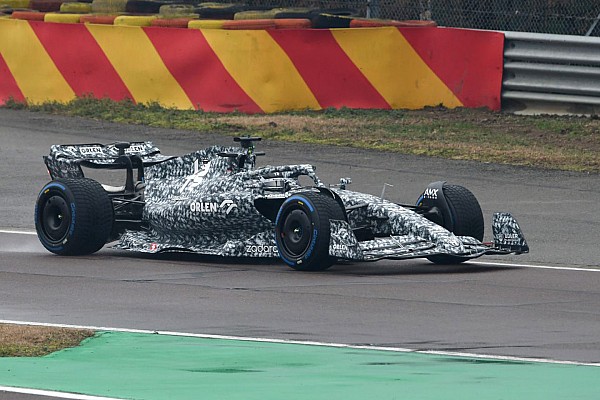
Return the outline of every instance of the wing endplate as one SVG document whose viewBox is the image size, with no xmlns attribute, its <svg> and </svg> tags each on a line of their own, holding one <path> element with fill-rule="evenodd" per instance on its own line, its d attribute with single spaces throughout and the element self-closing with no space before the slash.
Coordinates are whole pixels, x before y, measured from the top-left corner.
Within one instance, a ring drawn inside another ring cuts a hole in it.
<svg viewBox="0 0 600 400">
<path fill-rule="evenodd" d="M 517 221 L 510 213 L 504 212 L 498 212 L 494 214 L 492 227 L 494 239 L 494 249 L 518 254 L 527 253 L 529 252 L 529 247 L 520 227 Z"/>
</svg>

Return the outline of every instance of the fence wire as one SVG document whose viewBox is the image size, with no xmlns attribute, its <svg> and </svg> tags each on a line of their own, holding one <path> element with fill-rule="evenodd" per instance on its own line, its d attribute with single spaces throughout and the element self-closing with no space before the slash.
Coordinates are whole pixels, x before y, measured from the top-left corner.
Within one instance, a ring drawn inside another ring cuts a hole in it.
<svg viewBox="0 0 600 400">
<path fill-rule="evenodd" d="M 419 2 L 422 16 L 427 17 L 437 21 L 439 25 L 483 29 L 548 33 L 554 34 L 577 35 L 600 36 L 600 27 L 597 22 L 600 17 L 600 1 L 596 0 L 428 0 Z"/>
<path fill-rule="evenodd" d="M 570 35 L 600 36 L 600 0 L 279 0 L 276 5 L 280 7 L 311 7 L 325 9 L 350 9 L 355 11 L 358 16 L 376 18 L 404 20 L 410 19 L 423 20 L 434 20 L 441 26 L 494 30 L 533 32 Z M 248 0 L 248 5 L 273 5 L 273 1 L 263 0 Z"/>
</svg>

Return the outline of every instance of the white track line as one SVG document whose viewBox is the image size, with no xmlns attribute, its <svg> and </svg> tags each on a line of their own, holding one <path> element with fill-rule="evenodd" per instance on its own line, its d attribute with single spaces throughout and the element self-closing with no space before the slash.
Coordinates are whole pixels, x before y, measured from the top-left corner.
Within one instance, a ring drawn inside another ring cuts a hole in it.
<svg viewBox="0 0 600 400">
<path fill-rule="evenodd" d="M 16 230 L 0 229 L 0 233 L 8 234 L 12 234 L 31 235 L 36 235 L 38 234 L 34 231 L 22 231 Z"/>
<path fill-rule="evenodd" d="M 492 266 L 524 268 L 539 269 L 561 270 L 572 271 L 598 272 L 600 272 L 600 268 L 569 267 L 528 264 L 508 263 L 500 262 L 484 261 L 473 260 L 465 263 L 467 264 L 471 264 Z"/>
<path fill-rule="evenodd" d="M 542 265 L 528 264 L 510 263 L 487 261 L 481 261 L 477 260 L 468 261 L 464 264 L 472 264 L 492 266 L 507 267 L 525 268 L 558 270 L 575 271 L 596 272 L 600 272 L 600 268 L 569 267 L 557 266 Z M 11 234 L 34 235 L 38 234 L 34 231 L 24 231 L 16 230 L 0 229 L 0 234 Z"/>
<path fill-rule="evenodd" d="M 6 386 L 0 386 L 0 391 L 34 395 L 50 397 L 54 397 L 64 399 L 89 400 L 121 400 L 117 398 L 93 396 L 66 392 L 53 391 L 34 389 L 23 388 Z"/>
<path fill-rule="evenodd" d="M 600 367 L 600 363 L 588 363 L 584 362 L 510 356 L 506 356 L 460 352 L 456 352 L 432 350 L 422 350 L 394 347 L 375 346 L 365 345 L 357 345 L 312 341 L 306 341 L 251 337 L 245 337 L 224 335 L 204 334 L 189 333 L 169 331 L 160 331 L 107 327 L 62 324 L 5 320 L 0 320 L 0 324 L 8 324 L 41 326 L 76 329 L 87 329 L 97 331 L 109 331 L 129 333 L 154 334 L 209 339 L 232 340 L 269 343 L 302 345 L 341 348 L 373 350 L 385 351 L 403 353 L 412 353 L 445 356 L 510 361 L 568 365 L 574 365 Z"/>
</svg>

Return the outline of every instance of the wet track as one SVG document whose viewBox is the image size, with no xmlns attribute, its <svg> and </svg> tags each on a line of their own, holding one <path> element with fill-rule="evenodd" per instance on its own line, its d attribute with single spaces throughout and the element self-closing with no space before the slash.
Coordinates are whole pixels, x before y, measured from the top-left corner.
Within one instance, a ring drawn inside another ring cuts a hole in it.
<svg viewBox="0 0 600 400">
<path fill-rule="evenodd" d="M 428 182 L 441 179 L 466 186 L 478 197 L 485 214 L 488 239 L 492 211 L 510 211 L 518 218 L 533 252 L 521 257 L 485 258 L 462 266 L 439 267 L 422 260 L 343 264 L 321 273 L 298 273 L 277 262 L 254 262 L 196 257 L 146 257 L 106 249 L 95 255 L 75 258 L 59 258 L 44 251 L 34 235 L 0 233 L 0 319 L 261 337 L 379 345 L 600 363 L 600 249 L 599 176 L 536 170 L 466 162 L 458 162 L 345 149 L 264 142 L 259 147 L 268 154 L 258 162 L 264 164 L 308 162 L 317 165 L 317 172 L 324 181 L 334 183 L 345 175 L 353 178 L 351 189 L 378 194 L 386 182 L 395 186 L 386 190 L 387 199 L 412 204 Z M 231 139 L 218 136 L 196 137 L 190 132 L 159 130 L 4 110 L 0 110 L 0 157 L 2 200 L 0 229 L 32 231 L 33 205 L 38 191 L 48 179 L 41 158 L 53 143 L 111 142 L 117 140 L 152 140 L 167 154 L 179 154 L 212 144 L 229 144 Z M 576 269 L 541 269 L 499 264 L 514 263 Z"/>
</svg>

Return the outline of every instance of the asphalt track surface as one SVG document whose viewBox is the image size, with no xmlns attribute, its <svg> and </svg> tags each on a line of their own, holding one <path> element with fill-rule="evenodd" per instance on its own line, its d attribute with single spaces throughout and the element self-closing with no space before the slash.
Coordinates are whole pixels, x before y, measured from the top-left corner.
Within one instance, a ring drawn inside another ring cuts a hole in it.
<svg viewBox="0 0 600 400">
<path fill-rule="evenodd" d="M 352 176 L 351 189 L 379 195 L 385 182 L 395 186 L 386 188 L 386 199 L 412 204 L 429 181 L 444 180 L 468 187 L 479 199 L 489 228 L 493 211 L 511 211 L 520 222 L 532 250 L 528 256 L 481 258 L 479 263 L 439 267 L 422 260 L 342 264 L 320 273 L 299 273 L 276 261 L 262 262 L 188 256 L 150 257 L 107 249 L 89 257 L 61 258 L 46 252 L 34 236 L 0 232 L 0 319 L 144 329 L 374 345 L 600 363 L 600 249 L 599 176 L 409 156 L 342 148 L 266 142 L 259 145 L 268 155 L 258 160 L 262 164 L 313 163 L 323 181 L 334 183 L 341 177 Z M 0 109 L 0 187 L 3 205 L 0 209 L 0 229 L 32 232 L 33 207 L 38 191 L 48 178 L 41 158 L 53 143 L 113 142 L 119 140 L 153 140 L 165 154 L 180 154 L 213 144 L 231 144 L 229 137 L 107 123 Z M 549 266 L 557 269 L 531 268 L 524 266 Z"/>
</svg>

